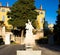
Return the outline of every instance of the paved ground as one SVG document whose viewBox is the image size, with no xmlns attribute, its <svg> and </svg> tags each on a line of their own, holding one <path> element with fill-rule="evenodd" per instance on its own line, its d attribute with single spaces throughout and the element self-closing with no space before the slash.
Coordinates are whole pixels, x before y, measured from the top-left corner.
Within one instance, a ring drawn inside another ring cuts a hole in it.
<svg viewBox="0 0 60 55">
<path fill-rule="evenodd" d="M 20 45 L 3 45 L 5 46 L 1 46 L 0 49 L 0 55 L 16 55 L 16 51 L 19 50 L 21 50 L 25 48 L 24 46 Z"/>
<path fill-rule="evenodd" d="M 44 45 L 40 45 L 40 47 L 39 47 L 42 51 L 42 55 L 60 55 L 60 46 L 54 46 Z"/>
<path fill-rule="evenodd" d="M 23 50 L 24 49 L 25 51 L 25 46 L 23 45 L 3 45 L 1 46 L 0 47 L 0 55 L 16 55 L 16 51 L 19 50 Z M 33 48 L 37 50 L 38 49 L 42 51 L 42 55 L 60 55 L 60 47 L 52 46 L 45 45 L 41 45 L 38 47 Z"/>
</svg>

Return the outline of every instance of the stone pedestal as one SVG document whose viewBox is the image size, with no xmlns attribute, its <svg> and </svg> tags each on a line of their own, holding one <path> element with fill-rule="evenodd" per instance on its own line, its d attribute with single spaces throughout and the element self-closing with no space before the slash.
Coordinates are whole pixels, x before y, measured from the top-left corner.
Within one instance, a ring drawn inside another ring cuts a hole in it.
<svg viewBox="0 0 60 55">
<path fill-rule="evenodd" d="M 17 50 L 17 55 L 41 55 L 41 51 L 23 51 Z"/>
<path fill-rule="evenodd" d="M 25 38 L 24 42 L 26 47 L 33 47 L 35 44 L 35 39 L 33 37 L 29 37 L 29 36 Z"/>
<path fill-rule="evenodd" d="M 6 34 L 5 36 L 5 40 L 4 40 L 6 45 L 9 45 L 10 43 L 10 34 Z"/>
<path fill-rule="evenodd" d="M 41 50 L 38 50 L 31 46 L 26 46 L 26 50 L 17 50 L 17 55 L 41 55 Z M 37 47 L 38 48 L 38 47 Z M 33 49 L 34 48 L 34 49 Z M 34 49 L 35 49 L 35 50 Z"/>
<path fill-rule="evenodd" d="M 5 26 L 3 26 L 2 29 L 2 36 L 5 37 Z"/>
</svg>

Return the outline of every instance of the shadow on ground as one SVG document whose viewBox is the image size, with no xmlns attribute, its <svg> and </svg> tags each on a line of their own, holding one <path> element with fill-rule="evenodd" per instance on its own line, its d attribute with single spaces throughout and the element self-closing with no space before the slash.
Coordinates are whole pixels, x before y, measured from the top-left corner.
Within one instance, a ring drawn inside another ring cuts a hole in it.
<svg viewBox="0 0 60 55">
<path fill-rule="evenodd" d="M 55 45 L 43 44 L 39 44 L 39 46 L 50 50 L 60 52 L 60 46 Z"/>
<path fill-rule="evenodd" d="M 52 45 L 48 44 L 48 39 L 47 39 L 43 38 L 45 39 L 36 40 L 37 45 L 39 45 L 41 47 L 48 49 L 52 51 L 55 51 L 60 52 L 60 45 Z"/>
</svg>

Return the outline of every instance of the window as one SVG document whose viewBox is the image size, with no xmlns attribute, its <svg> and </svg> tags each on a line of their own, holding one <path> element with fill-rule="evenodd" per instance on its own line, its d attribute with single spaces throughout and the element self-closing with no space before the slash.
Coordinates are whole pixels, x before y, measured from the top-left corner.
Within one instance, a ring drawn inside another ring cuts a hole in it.
<svg viewBox="0 0 60 55">
<path fill-rule="evenodd" d="M 41 18 L 40 17 L 40 22 L 43 23 L 45 21 Z"/>
<path fill-rule="evenodd" d="M 2 21 L 5 21 L 5 16 L 3 14 L 2 19 Z"/>
<path fill-rule="evenodd" d="M 43 14 L 43 12 L 40 13 Z"/>
<path fill-rule="evenodd" d="M 5 12 L 5 9 L 2 9 L 2 12 Z"/>
<path fill-rule="evenodd" d="M 43 14 L 43 12 L 39 12 L 39 14 Z"/>
<path fill-rule="evenodd" d="M 0 10 L 1 12 L 1 8 L 0 6 Z"/>
</svg>

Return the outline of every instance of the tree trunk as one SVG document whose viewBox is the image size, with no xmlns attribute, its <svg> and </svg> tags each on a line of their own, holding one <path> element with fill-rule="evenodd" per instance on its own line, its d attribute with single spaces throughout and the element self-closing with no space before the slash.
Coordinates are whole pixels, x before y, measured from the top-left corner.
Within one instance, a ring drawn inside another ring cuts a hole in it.
<svg viewBox="0 0 60 55">
<path fill-rule="evenodd" d="M 22 30 L 21 33 L 21 44 L 24 44 L 24 36 L 23 33 L 24 35 L 24 30 Z"/>
</svg>

